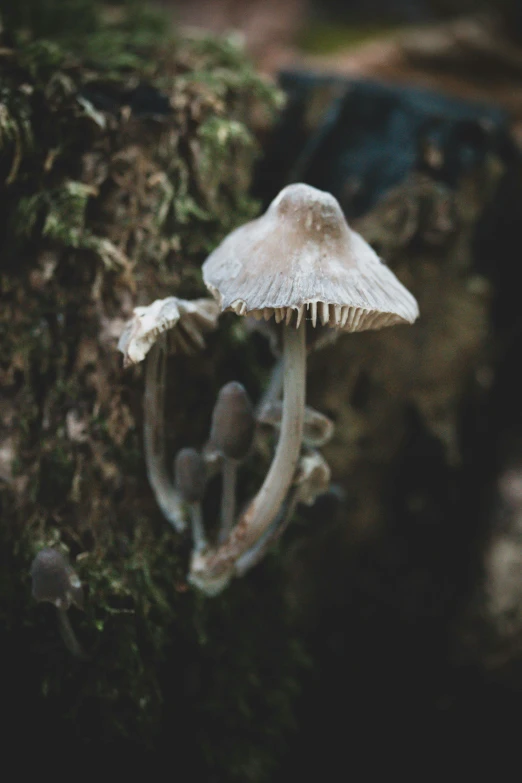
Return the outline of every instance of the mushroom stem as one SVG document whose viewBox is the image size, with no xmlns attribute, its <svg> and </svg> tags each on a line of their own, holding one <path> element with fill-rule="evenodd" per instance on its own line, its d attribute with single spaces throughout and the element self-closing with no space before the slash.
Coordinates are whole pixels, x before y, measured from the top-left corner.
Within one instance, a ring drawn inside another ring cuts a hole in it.
<svg viewBox="0 0 522 783">
<path fill-rule="evenodd" d="M 57 607 L 58 617 L 58 621 L 61 635 L 65 645 L 71 654 L 75 657 L 81 660 L 86 660 L 87 656 L 80 644 L 72 627 L 67 613 L 67 609 Z"/>
<path fill-rule="evenodd" d="M 229 536 L 233 526 L 236 508 L 236 490 L 238 465 L 237 461 L 224 457 L 222 465 L 222 487 L 220 528 L 218 538 L 218 544 L 223 544 Z"/>
<path fill-rule="evenodd" d="M 294 488 L 285 502 L 279 514 L 262 535 L 249 550 L 242 554 L 236 562 L 235 567 L 235 572 L 238 576 L 242 576 L 249 570 L 263 559 L 268 549 L 280 538 L 287 528 L 293 516 L 299 500 L 298 489 Z"/>
<path fill-rule="evenodd" d="M 144 447 L 148 478 L 162 513 L 178 532 L 184 531 L 186 524 L 184 517 L 182 498 L 173 483 L 167 470 L 166 462 L 164 410 L 166 353 L 164 335 L 151 349 L 147 358 L 145 382 L 144 407 Z"/>
<path fill-rule="evenodd" d="M 190 582 L 209 595 L 215 595 L 225 587 L 233 574 L 237 560 L 257 542 L 279 514 L 292 481 L 299 457 L 302 439 L 305 402 L 306 370 L 305 320 L 297 327 L 285 326 L 283 358 L 284 366 L 284 389 L 283 408 L 280 435 L 273 460 L 261 488 L 240 519 L 228 538 L 219 548 L 198 554 L 191 560 Z"/>
<path fill-rule="evenodd" d="M 284 352 L 283 356 L 284 376 L 284 391 L 281 430 L 273 461 L 263 484 L 256 496 L 238 524 L 247 528 L 244 544 L 250 545 L 255 542 L 277 516 L 292 481 L 299 457 L 302 440 L 304 417 L 306 386 L 306 364 L 305 323 L 304 318 L 299 327 L 284 326 Z"/>
<path fill-rule="evenodd" d="M 191 521 L 193 544 L 193 548 L 195 552 L 200 552 L 207 547 L 207 541 L 203 521 L 201 502 L 199 501 L 188 504 Z"/>
</svg>

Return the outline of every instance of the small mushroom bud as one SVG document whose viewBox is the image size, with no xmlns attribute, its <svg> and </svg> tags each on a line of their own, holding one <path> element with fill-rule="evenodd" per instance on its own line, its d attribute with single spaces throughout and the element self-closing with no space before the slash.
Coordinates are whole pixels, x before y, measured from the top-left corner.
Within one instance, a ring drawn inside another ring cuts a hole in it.
<svg viewBox="0 0 522 783">
<path fill-rule="evenodd" d="M 78 576 L 61 553 L 53 548 L 45 548 L 38 553 L 34 559 L 30 571 L 32 579 L 32 594 L 36 601 L 53 603 L 57 608 L 67 610 L 73 603 L 80 608 L 83 608 L 83 590 Z"/>
<path fill-rule="evenodd" d="M 236 489 L 238 462 L 246 456 L 252 444 L 255 428 L 255 419 L 254 408 L 244 387 L 239 382 L 229 382 L 220 391 L 213 412 L 210 439 L 213 448 L 220 452 L 223 456 L 222 468 L 223 474 L 222 502 L 221 507 L 221 523 L 218 538 L 219 543 L 224 542 L 229 534 L 234 522 L 236 502 Z"/>
<path fill-rule="evenodd" d="M 179 451 L 175 460 L 175 482 L 176 488 L 187 505 L 189 510 L 195 551 L 202 551 L 206 546 L 206 537 L 203 525 L 201 503 L 204 495 L 207 475 L 205 461 L 199 452 L 192 448 L 184 448 Z"/>
<path fill-rule="evenodd" d="M 32 594 L 37 602 L 51 602 L 57 609 L 61 635 L 68 650 L 76 657 L 83 660 L 87 657 L 77 639 L 69 620 L 67 612 L 73 603 L 79 608 L 83 608 L 83 592 L 81 583 L 77 575 L 65 558 L 59 551 L 51 548 L 45 548 L 36 555 L 31 566 L 30 573 L 32 580 Z"/>
<path fill-rule="evenodd" d="M 309 506 L 313 505 L 318 496 L 327 492 L 330 485 L 331 475 L 330 467 L 324 458 L 319 452 L 315 450 L 301 457 L 296 475 L 294 481 L 296 501 Z"/>
<path fill-rule="evenodd" d="M 240 460 L 245 457 L 251 446 L 254 434 L 255 422 L 254 409 L 246 391 L 239 382 L 229 382 L 220 391 L 213 412 L 210 439 L 213 445 L 229 459 Z"/>
</svg>

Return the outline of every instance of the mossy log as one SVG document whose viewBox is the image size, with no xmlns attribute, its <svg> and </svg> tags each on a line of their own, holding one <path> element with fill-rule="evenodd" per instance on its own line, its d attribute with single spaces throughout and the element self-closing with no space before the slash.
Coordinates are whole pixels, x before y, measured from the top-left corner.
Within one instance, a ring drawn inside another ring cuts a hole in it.
<svg viewBox="0 0 522 783">
<path fill-rule="evenodd" d="M 258 207 L 249 192 L 259 133 L 269 124 L 282 97 L 276 88 L 260 79 L 234 41 L 208 37 L 176 38 L 162 31 L 163 20 L 123 8 L 102 25 L 94 15 L 78 36 L 72 28 L 73 13 L 55 38 L 36 36 L 6 13 L 0 56 L 1 285 L 0 342 L 2 399 L 0 413 L 1 541 L 0 618 L 3 661 L 2 694 L 14 737 L 30 737 L 33 749 L 68 743 L 69 749 L 110 745 L 132 759 L 135 749 L 173 750 L 179 766 L 206 780 L 268 780 L 292 723 L 292 706 L 304 657 L 288 625 L 280 572 L 276 564 L 222 599 L 207 603 L 188 590 L 184 579 L 190 542 L 172 531 L 159 512 L 146 479 L 141 437 L 143 381 L 141 370 L 124 371 L 116 341 L 134 306 L 170 294 L 192 297 L 205 294 L 199 267 L 207 252 L 235 225 L 254 215 Z M 250 348 L 229 322 L 198 360 L 177 358 L 169 395 L 169 434 L 175 447 L 201 441 L 220 382 L 231 377 L 231 366 L 244 364 L 248 382 L 258 388 L 263 374 L 244 358 Z M 67 553 L 85 588 L 85 612 L 71 609 L 71 620 L 90 661 L 75 661 L 63 647 L 51 611 L 32 601 L 29 574 L 32 556 L 45 545 Z M 261 644 L 270 625 L 270 645 Z M 48 36 L 58 30 L 43 26 Z"/>
</svg>

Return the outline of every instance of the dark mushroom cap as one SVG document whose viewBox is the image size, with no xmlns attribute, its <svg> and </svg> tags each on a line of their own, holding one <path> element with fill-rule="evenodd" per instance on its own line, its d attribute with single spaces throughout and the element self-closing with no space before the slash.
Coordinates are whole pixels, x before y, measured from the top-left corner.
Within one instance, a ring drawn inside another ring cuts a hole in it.
<svg viewBox="0 0 522 783">
<path fill-rule="evenodd" d="M 36 555 L 31 566 L 30 573 L 32 580 L 32 595 L 39 603 L 44 601 L 52 603 L 59 609 L 68 609 L 72 603 L 81 608 L 83 604 L 83 592 L 80 580 L 75 572 L 62 554 L 57 550 L 50 548 L 44 548 Z"/>
<path fill-rule="evenodd" d="M 306 310 L 314 326 L 318 322 L 352 332 L 404 322 L 411 323 L 418 317 L 417 301 L 383 263 L 360 235 L 350 229 L 336 199 L 330 194 L 304 184 L 293 184 L 282 190 L 263 216 L 235 230 L 216 248 L 203 265 L 203 277 L 206 285 L 219 301 L 223 310 L 232 310 L 241 316 L 249 313 L 260 318 L 299 323 Z"/>
<path fill-rule="evenodd" d="M 239 460 L 245 457 L 251 446 L 254 434 L 255 424 L 255 417 L 253 405 L 244 387 L 239 382 L 230 382 L 221 388 L 213 411 L 210 438 L 210 442 L 214 448 L 230 459 Z"/>
<path fill-rule="evenodd" d="M 175 481 L 177 489 L 187 503 L 193 503 L 200 502 L 204 496 L 206 481 L 206 466 L 203 458 L 199 452 L 192 448 L 183 448 L 177 454 L 175 460 Z"/>
</svg>

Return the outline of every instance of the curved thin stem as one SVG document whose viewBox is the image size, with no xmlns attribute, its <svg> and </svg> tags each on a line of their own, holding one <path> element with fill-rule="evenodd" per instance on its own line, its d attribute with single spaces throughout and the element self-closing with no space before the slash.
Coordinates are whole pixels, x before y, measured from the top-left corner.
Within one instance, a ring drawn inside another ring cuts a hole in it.
<svg viewBox="0 0 522 783">
<path fill-rule="evenodd" d="M 61 635 L 65 645 L 73 656 L 81 660 L 87 660 L 88 658 L 77 638 L 71 625 L 66 609 L 62 608 L 57 608 L 58 614 L 58 621 Z"/>
<path fill-rule="evenodd" d="M 284 326 L 284 389 L 283 410 L 280 435 L 273 460 L 261 488 L 222 546 L 193 558 L 189 580 L 207 594 L 216 594 L 225 586 L 234 572 L 235 564 L 239 557 L 253 546 L 277 517 L 292 481 L 299 457 L 302 439 L 305 401 L 306 367 L 305 324 L 304 319 L 299 327 Z"/>
<path fill-rule="evenodd" d="M 203 522 L 201 502 L 197 501 L 189 504 L 189 510 L 191 519 L 192 535 L 193 539 L 194 551 L 199 552 L 205 549 L 207 545 L 206 535 Z"/>
<path fill-rule="evenodd" d="M 159 506 L 164 516 L 179 533 L 185 529 L 186 523 L 181 496 L 177 491 L 167 469 L 166 461 L 164 407 L 165 403 L 165 376 L 166 352 L 164 336 L 151 349 L 146 361 L 145 391 L 144 398 L 144 447 L 148 478 Z"/>
<path fill-rule="evenodd" d="M 236 509 L 236 495 L 237 473 L 238 466 L 236 461 L 224 457 L 222 463 L 222 482 L 221 513 L 220 526 L 218 538 L 218 544 L 223 544 L 227 539 L 233 527 L 234 520 Z"/>
<path fill-rule="evenodd" d="M 276 518 L 253 546 L 239 557 L 235 565 L 235 572 L 238 576 L 242 576 L 249 570 L 263 559 L 268 549 L 275 544 L 286 530 L 292 518 L 298 503 L 298 491 L 295 487 L 287 498 L 280 512 Z"/>
<path fill-rule="evenodd" d="M 292 481 L 299 457 L 302 442 L 305 402 L 306 369 L 305 324 L 304 319 L 298 329 L 288 326 L 284 328 L 284 392 L 281 431 L 273 461 L 263 484 L 256 496 L 238 524 L 248 530 L 243 530 L 243 541 L 253 544 L 276 517 L 285 498 Z"/>
</svg>

